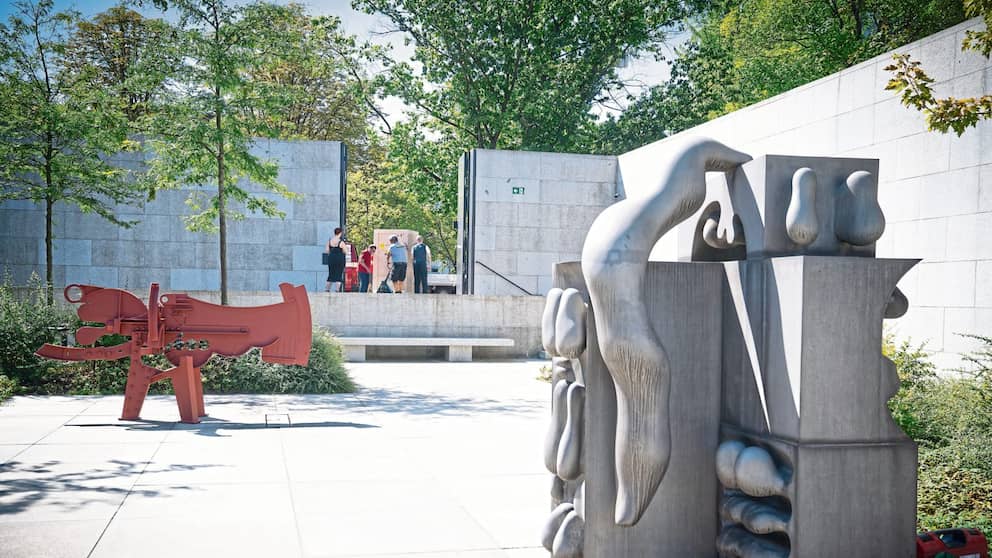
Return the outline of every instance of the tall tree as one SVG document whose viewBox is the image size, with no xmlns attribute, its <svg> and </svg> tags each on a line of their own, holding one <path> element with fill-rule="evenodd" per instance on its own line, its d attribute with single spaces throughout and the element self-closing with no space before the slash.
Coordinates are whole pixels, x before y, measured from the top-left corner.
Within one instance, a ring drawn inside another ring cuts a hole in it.
<svg viewBox="0 0 992 558">
<path fill-rule="evenodd" d="M 590 150 L 613 153 L 652 141 L 823 77 L 907 43 L 929 35 L 963 20 L 961 0 L 854 0 L 847 2 L 832 0 L 723 0 L 714 3 L 698 22 L 688 45 L 679 52 L 673 64 L 672 80 L 653 89 L 633 102 L 621 116 L 603 123 Z"/>
<path fill-rule="evenodd" d="M 274 118 L 273 125 L 282 137 L 342 141 L 348 146 L 350 160 L 359 164 L 365 162 L 373 131 L 369 121 L 376 115 L 383 116 L 375 100 L 376 79 L 367 75 L 366 67 L 379 62 L 383 55 L 382 47 L 358 43 L 355 37 L 344 32 L 338 18 L 329 16 L 308 17 L 301 5 L 291 3 L 287 8 L 287 16 L 277 23 L 282 26 L 281 32 L 300 38 L 299 42 L 287 51 L 288 55 L 256 69 L 253 79 L 286 87 L 290 95 L 290 101 Z"/>
<path fill-rule="evenodd" d="M 466 2 L 459 0 L 352 0 L 354 8 L 383 15 L 416 46 L 412 63 L 391 64 L 381 94 L 398 96 L 413 108 L 410 121 L 394 126 L 388 142 L 389 179 L 429 211 L 440 254 L 454 262 L 454 221 L 457 204 L 457 162 L 460 154 L 474 147 L 561 151 L 577 149 L 592 121 L 590 109 L 604 98 L 604 92 L 624 87 L 615 70 L 624 57 L 635 53 L 655 51 L 666 34 L 696 2 L 673 0 L 619 0 L 607 2 L 558 2 L 551 0 L 495 0 L 487 2 Z"/>
<path fill-rule="evenodd" d="M 242 204 L 249 211 L 271 216 L 284 216 L 273 200 L 252 195 L 238 184 L 244 178 L 291 200 L 296 196 L 277 180 L 278 163 L 258 158 L 249 151 L 255 137 L 278 137 L 277 114 L 294 99 L 284 84 L 255 78 L 261 71 L 286 57 L 293 44 L 299 44 L 299 37 L 283 24 L 293 13 L 285 7 L 262 3 L 237 6 L 223 0 L 170 0 L 169 5 L 178 11 L 179 29 L 177 33 L 182 60 L 170 83 L 170 93 L 152 112 L 152 137 L 147 143 L 154 156 L 149 164 L 149 178 L 154 188 L 177 188 L 191 184 L 212 184 L 217 189 L 210 197 L 199 191 L 191 192 L 188 204 L 195 213 L 185 219 L 189 230 L 219 232 L 221 304 L 228 304 L 227 220 L 244 218 L 231 202 Z"/>
<path fill-rule="evenodd" d="M 414 65 L 400 64 L 393 68 L 395 80 L 392 92 L 469 139 L 475 146 L 488 148 L 511 147 L 540 150 L 562 150 L 571 147 L 580 124 L 588 119 L 589 109 L 605 89 L 619 85 L 615 68 L 625 56 L 657 47 L 669 26 L 676 24 L 685 13 L 685 2 L 674 0 L 620 0 L 608 2 L 563 2 L 551 0 L 500 0 L 478 3 L 455 0 L 353 0 L 354 7 L 389 18 L 396 30 L 408 34 L 415 44 Z"/>
<path fill-rule="evenodd" d="M 67 65 L 78 69 L 81 79 L 92 87 L 111 91 L 128 119 L 134 123 L 147 114 L 153 97 L 161 91 L 171 70 L 179 63 L 179 56 L 174 47 L 174 29 L 163 20 L 147 18 L 123 5 L 118 5 L 87 20 L 80 20 L 67 46 L 66 57 Z"/>
<path fill-rule="evenodd" d="M 454 263 L 454 231 L 450 224 L 454 217 L 454 213 L 431 202 L 425 203 L 415 192 L 410 190 L 407 183 L 397 178 L 408 169 L 378 140 L 373 140 L 367 160 L 348 173 L 348 238 L 360 246 L 366 246 L 373 241 L 373 231 L 378 228 L 412 229 L 418 231 L 432 248 L 435 259 Z M 446 226 L 442 226 L 444 219 L 448 219 Z"/>
<path fill-rule="evenodd" d="M 128 176 L 128 172 L 111 164 L 107 156 L 133 146 L 127 139 L 124 116 L 104 91 L 91 87 L 66 61 L 64 55 L 69 36 L 79 17 L 75 12 L 54 12 L 52 0 L 24 1 L 15 3 L 16 11 L 5 24 L 0 24 L 0 141 L 0 199 L 26 199 L 45 206 L 46 277 L 49 302 L 53 299 L 53 235 L 54 206 L 60 202 L 76 205 L 84 212 L 93 212 L 118 225 L 131 225 L 115 216 L 113 204 L 137 200 L 142 192 Z"/>
</svg>

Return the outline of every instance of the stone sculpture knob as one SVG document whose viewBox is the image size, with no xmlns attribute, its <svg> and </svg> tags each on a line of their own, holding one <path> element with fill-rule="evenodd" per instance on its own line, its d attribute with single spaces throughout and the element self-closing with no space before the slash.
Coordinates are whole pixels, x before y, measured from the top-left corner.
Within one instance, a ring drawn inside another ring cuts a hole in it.
<svg viewBox="0 0 992 558">
<path fill-rule="evenodd" d="M 786 216 L 786 226 L 788 237 L 801 247 L 806 247 L 815 241 L 819 232 L 819 223 L 816 213 L 816 191 L 818 186 L 816 175 L 812 169 L 804 167 L 797 170 L 793 176 L 791 197 Z"/>
<path fill-rule="evenodd" d="M 836 202 L 835 233 L 838 239 L 853 245 L 864 246 L 877 241 L 883 234 L 885 227 L 885 219 L 877 199 L 877 182 L 871 172 L 857 171 L 849 175 L 845 183 L 839 187 Z"/>
</svg>

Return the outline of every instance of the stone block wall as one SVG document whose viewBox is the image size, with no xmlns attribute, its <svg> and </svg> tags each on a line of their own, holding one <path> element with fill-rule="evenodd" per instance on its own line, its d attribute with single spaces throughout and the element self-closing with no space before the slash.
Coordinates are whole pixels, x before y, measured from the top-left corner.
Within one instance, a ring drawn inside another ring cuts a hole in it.
<svg viewBox="0 0 992 558">
<path fill-rule="evenodd" d="M 879 200 L 887 221 L 886 231 L 876 246 L 878 258 L 923 258 L 898 284 L 911 301 L 909 314 L 886 325 L 898 338 L 926 344 L 938 365 L 946 369 L 960 366 L 960 354 L 977 346 L 960 333 L 992 334 L 992 246 L 981 235 L 992 227 L 992 121 L 985 121 L 961 135 L 928 132 L 922 114 L 902 106 L 894 93 L 884 90 L 890 74 L 882 69 L 893 61 L 892 52 L 678 134 L 709 136 L 756 157 L 768 154 L 879 159 Z M 550 284 L 548 260 L 577 261 L 586 230 L 601 210 L 614 202 L 614 186 L 603 184 L 615 171 L 615 190 L 622 196 L 624 182 L 650 179 L 654 160 L 663 153 L 668 138 L 622 155 L 617 158 L 541 153 L 479 151 L 476 176 L 476 258 L 542 294 Z M 974 19 L 893 51 L 912 54 L 936 80 L 936 94 L 969 97 L 992 92 L 992 61 L 970 51 L 962 52 L 959 46 L 967 30 L 982 28 L 981 20 Z M 518 290 L 476 265 L 476 293 L 520 294 Z M 652 260 L 677 260 L 677 240 L 674 232 L 661 240 L 652 254 Z M 518 185 L 542 190 L 514 197 L 511 187 Z"/>
<path fill-rule="evenodd" d="M 882 69 L 892 62 L 891 52 L 682 133 L 708 136 L 755 156 L 768 154 L 871 158 L 879 159 L 879 200 L 887 221 L 886 231 L 876 246 L 878 258 L 923 258 L 898 284 L 910 301 L 910 312 L 902 318 L 887 325 L 899 338 L 925 344 L 940 366 L 951 369 L 960 365 L 959 353 L 974 349 L 975 343 L 959 333 L 992 334 L 992 248 L 981 235 L 992 228 L 992 121 L 986 121 L 958 136 L 927 131 L 922 114 L 902 106 L 896 95 L 883 89 L 891 75 Z M 934 79 L 937 96 L 971 97 L 992 92 L 992 61 L 970 51 L 962 53 L 960 46 L 966 30 L 981 28 L 980 20 L 974 19 L 893 51 L 912 55 Z M 648 172 L 667 139 L 620 156 L 620 173 L 625 178 L 639 166 Z M 675 242 L 665 242 L 659 259 L 675 259 Z"/>
<path fill-rule="evenodd" d="M 155 280 L 166 290 L 219 290 L 219 241 L 217 235 L 186 231 L 182 218 L 189 213 L 185 200 L 200 189 L 192 186 L 188 189 L 159 191 L 154 200 L 141 206 L 119 205 L 116 212 L 120 218 L 140 222 L 131 229 L 122 229 L 93 214 L 81 213 L 76 207 L 58 203 L 54 219 L 54 280 L 57 287 L 73 283 L 87 283 L 143 291 Z M 277 290 L 281 281 L 303 284 L 311 291 L 323 288 L 327 268 L 320 263 L 325 242 L 339 222 L 344 188 L 343 178 L 344 148 L 340 142 L 293 142 L 260 140 L 254 149 L 256 155 L 279 162 L 279 181 L 301 196 L 299 200 L 286 200 L 249 183 L 244 186 L 249 192 L 274 200 L 285 215 L 285 220 L 249 214 L 243 221 L 228 221 L 228 266 L 230 291 Z M 23 201 L 10 201 L 0 205 L 0 265 L 18 285 L 25 283 L 33 272 L 45 276 L 44 207 Z M 121 158 L 121 164 L 137 169 L 143 163 L 140 157 Z"/>
<path fill-rule="evenodd" d="M 545 294 L 551 287 L 551 273 L 554 262 L 578 260 L 588 227 L 602 209 L 623 195 L 617 184 L 616 157 L 532 152 L 517 152 L 479 149 L 473 151 L 475 176 L 468 186 L 474 189 L 474 248 L 475 260 L 474 293 L 481 295 L 527 295 L 508 281 L 515 283 L 531 294 Z M 501 278 L 488 267 L 507 278 Z"/>
<path fill-rule="evenodd" d="M 541 350 L 540 324 L 545 302 L 543 297 L 533 296 L 423 295 L 402 295 L 310 292 L 310 297 L 313 324 L 328 328 L 338 336 L 419 337 L 494 337 L 514 339 L 514 347 L 475 347 L 472 352 L 480 358 L 504 358 L 534 356 Z M 445 348 L 392 347 L 376 349 L 369 347 L 368 358 L 391 357 L 395 358 L 433 356 L 442 359 Z M 231 305 L 266 305 L 282 301 L 280 294 L 271 292 L 234 293 Z M 216 300 L 217 292 L 191 293 L 191 295 L 206 300 Z"/>
</svg>

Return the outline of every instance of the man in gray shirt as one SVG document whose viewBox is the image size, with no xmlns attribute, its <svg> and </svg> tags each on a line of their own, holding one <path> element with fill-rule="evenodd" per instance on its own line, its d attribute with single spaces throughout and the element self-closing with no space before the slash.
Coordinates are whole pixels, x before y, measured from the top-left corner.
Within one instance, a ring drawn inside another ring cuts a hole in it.
<svg viewBox="0 0 992 558">
<path fill-rule="evenodd" d="M 401 243 L 396 235 L 392 235 L 389 240 L 390 245 L 386 254 L 387 258 L 387 264 L 390 268 L 390 280 L 392 281 L 394 294 L 402 292 L 407 272 L 407 251 L 406 246 Z"/>
</svg>

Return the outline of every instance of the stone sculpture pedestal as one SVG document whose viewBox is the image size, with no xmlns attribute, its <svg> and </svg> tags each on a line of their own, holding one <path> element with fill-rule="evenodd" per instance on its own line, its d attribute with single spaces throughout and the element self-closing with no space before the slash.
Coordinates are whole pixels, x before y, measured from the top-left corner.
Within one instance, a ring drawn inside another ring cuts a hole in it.
<svg viewBox="0 0 992 558">
<path fill-rule="evenodd" d="M 884 555 L 892 558 L 915 557 L 916 445 L 895 423 L 885 403 L 899 388 L 894 365 L 880 354 L 883 315 L 898 280 L 918 261 L 851 257 L 795 256 L 724 263 L 727 280 L 724 298 L 722 440 L 735 439 L 767 449 L 788 480 L 784 499 L 792 512 L 785 533 L 766 536 L 791 545 L 791 556 L 811 557 Z"/>
<path fill-rule="evenodd" d="M 715 542 L 718 532 L 717 509 L 719 488 L 716 478 L 714 457 L 719 443 L 719 420 L 721 372 L 721 341 L 723 266 L 718 263 L 653 263 L 648 266 L 646 297 L 654 329 L 668 350 L 673 371 L 671 388 L 672 456 L 667 473 L 654 499 L 637 525 L 628 528 L 614 524 L 614 507 L 617 490 L 614 457 L 617 405 L 613 382 L 602 360 L 594 326 L 595 316 L 590 313 L 587 326 L 588 344 L 581 363 L 586 390 L 584 421 L 585 523 L 584 558 L 599 558 L 670 556 L 716 557 Z M 578 263 L 563 263 L 555 266 L 555 286 L 585 290 Z"/>
<path fill-rule="evenodd" d="M 602 360 L 591 308 L 587 326 L 588 344 L 580 362 L 586 389 L 584 421 L 585 523 L 583 554 L 585 558 L 668 556 L 716 557 L 720 532 L 733 528 L 748 543 L 773 549 L 767 556 L 812 558 L 874 556 L 909 558 L 915 555 L 916 446 L 893 421 L 885 403 L 899 388 L 893 365 L 880 353 L 883 315 L 898 280 L 917 260 L 878 260 L 868 257 L 795 256 L 727 262 L 649 263 L 644 294 L 652 325 L 671 362 L 671 461 L 663 481 L 641 520 L 630 528 L 614 524 L 616 411 L 615 386 Z M 775 474 L 782 484 L 781 494 L 752 500 L 784 514 L 783 526 L 768 533 L 755 533 L 720 514 L 727 496 L 750 497 L 719 485 L 715 458 L 719 444 L 730 439 L 761 448 L 774 460 Z M 579 263 L 562 263 L 555 267 L 555 286 L 585 291 Z"/>
</svg>

